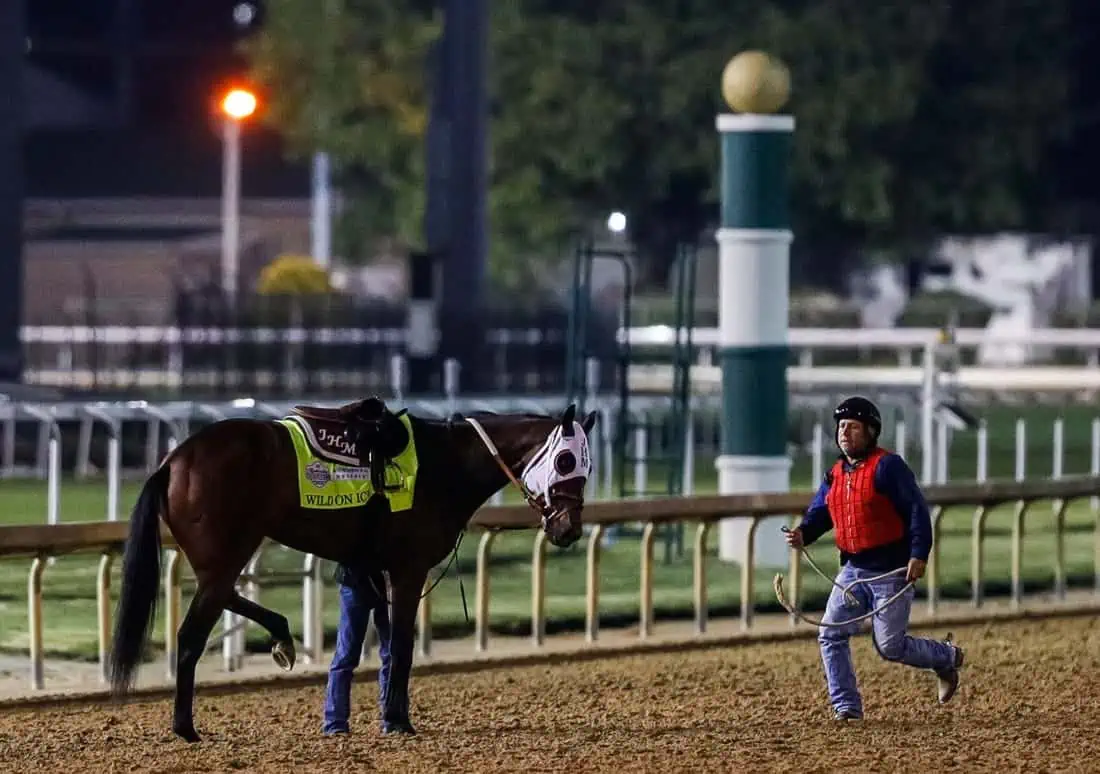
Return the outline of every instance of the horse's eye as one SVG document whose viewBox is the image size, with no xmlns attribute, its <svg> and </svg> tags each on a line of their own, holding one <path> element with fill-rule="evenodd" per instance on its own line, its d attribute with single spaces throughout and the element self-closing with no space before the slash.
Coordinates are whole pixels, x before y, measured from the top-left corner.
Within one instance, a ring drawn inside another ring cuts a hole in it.
<svg viewBox="0 0 1100 774">
<path fill-rule="evenodd" d="M 577 466 L 576 458 L 572 451 L 564 450 L 557 454 L 554 461 L 555 469 L 559 475 L 567 475 L 573 472 Z"/>
</svg>

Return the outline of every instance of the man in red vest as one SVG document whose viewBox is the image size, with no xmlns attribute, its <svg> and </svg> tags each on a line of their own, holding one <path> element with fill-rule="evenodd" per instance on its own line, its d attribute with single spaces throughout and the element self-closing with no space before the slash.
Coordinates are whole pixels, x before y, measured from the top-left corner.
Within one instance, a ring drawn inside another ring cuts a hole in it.
<svg viewBox="0 0 1100 774">
<path fill-rule="evenodd" d="M 836 426 L 834 438 L 842 453 L 827 475 L 798 527 L 787 533 L 787 543 L 795 548 L 811 544 L 833 528 L 842 566 L 826 605 L 824 622 L 839 623 L 881 606 L 909 583 L 922 578 L 932 545 L 932 530 L 928 507 L 911 469 L 900 456 L 878 446 L 882 423 L 879 411 L 870 400 L 855 396 L 840 403 L 833 415 Z M 872 619 L 872 641 L 881 658 L 917 668 L 933 670 L 937 678 L 940 704 L 949 702 L 956 693 L 965 652 L 948 638 L 944 641 L 911 637 L 907 632 L 914 591 L 912 587 Z M 818 638 L 832 707 L 836 720 L 859 720 L 864 716 L 848 639 L 859 631 L 859 622 L 848 626 L 822 627 Z M 859 606 L 848 607 L 843 588 L 857 582 L 850 590 Z M 878 575 L 905 567 L 905 571 L 874 580 Z"/>
</svg>

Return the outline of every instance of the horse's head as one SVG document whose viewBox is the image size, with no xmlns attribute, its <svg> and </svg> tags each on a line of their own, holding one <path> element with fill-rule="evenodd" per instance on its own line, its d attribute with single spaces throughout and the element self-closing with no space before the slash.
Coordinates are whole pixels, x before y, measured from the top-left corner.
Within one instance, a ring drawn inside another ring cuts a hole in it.
<svg viewBox="0 0 1100 774">
<path fill-rule="evenodd" d="M 588 435 L 596 423 L 596 413 L 592 412 L 577 423 L 575 405 L 570 405 L 560 418 L 528 414 L 493 414 L 485 411 L 478 416 L 453 415 L 450 422 L 465 421 L 472 427 L 507 478 L 522 490 L 526 500 L 540 515 L 542 528 L 552 545 L 568 548 L 582 536 L 581 518 L 584 505 L 584 491 L 592 466 Z M 500 488 L 498 473 L 485 481 L 492 489 L 484 493 L 485 498 Z"/>
<path fill-rule="evenodd" d="M 596 421 L 596 412 L 591 412 L 578 423 L 575 418 L 576 406 L 571 404 L 526 464 L 520 477 L 542 515 L 542 528 L 553 545 L 566 548 L 579 540 L 582 534 L 582 517 L 585 487 L 593 466 L 588 437 Z"/>
</svg>

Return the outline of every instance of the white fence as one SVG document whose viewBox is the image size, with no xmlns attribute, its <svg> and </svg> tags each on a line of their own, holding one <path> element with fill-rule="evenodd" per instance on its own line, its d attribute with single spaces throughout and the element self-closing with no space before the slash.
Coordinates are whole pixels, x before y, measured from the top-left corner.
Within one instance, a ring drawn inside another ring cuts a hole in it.
<svg viewBox="0 0 1100 774">
<path fill-rule="evenodd" d="M 299 348 L 307 343 L 338 347 L 349 345 L 397 350 L 404 348 L 405 328 L 184 328 L 172 326 L 74 326 L 23 326 L 20 336 L 34 356 L 26 377 L 29 383 L 45 386 L 111 386 L 178 389 L 185 383 L 184 353 L 186 346 L 234 344 L 279 345 L 283 347 L 279 369 L 255 372 L 263 384 L 289 379 L 292 386 L 305 379 Z M 787 340 L 799 363 L 788 371 L 788 379 L 794 389 L 812 390 L 829 386 L 911 386 L 920 384 L 920 366 L 929 349 L 942 345 L 940 328 L 851 329 L 819 328 L 792 328 Z M 1037 329 L 1013 335 L 966 328 L 954 330 L 954 345 L 966 353 L 994 347 L 1015 352 L 1012 357 L 961 369 L 959 379 L 963 385 L 976 390 L 1100 390 L 1100 329 Z M 637 351 L 666 352 L 687 330 L 658 325 L 618 330 L 618 339 Z M 719 383 L 717 369 L 712 367 L 718 344 L 718 328 L 693 328 L 692 343 L 701 353 L 693 380 L 696 388 L 713 389 Z M 898 370 L 822 366 L 814 361 L 818 352 L 857 352 L 864 357 L 885 351 L 897 359 Z M 317 375 L 325 385 L 374 386 L 373 378 L 360 369 L 333 369 Z M 1080 366 L 1018 368 L 1022 364 L 1043 360 L 1056 350 L 1077 352 Z M 631 379 L 640 387 L 666 388 L 672 378 L 663 372 L 632 368 Z M 541 332 L 500 330 L 495 337 L 519 336 L 525 341 Z M 87 347 L 103 349 L 96 368 L 88 365 Z M 225 376 L 225 368 L 212 369 L 208 378 L 213 385 Z M 140 363 L 132 362 L 127 354 L 136 346 L 144 351 Z M 191 366 L 188 378 L 197 379 L 203 374 Z"/>
<path fill-rule="evenodd" d="M 235 416 L 281 417 L 290 413 L 294 403 L 240 399 L 223 403 L 182 401 L 157 403 L 143 401 L 31 403 L 0 400 L 0 479 L 30 477 L 47 481 L 46 523 L 57 523 L 59 515 L 62 445 L 61 423 L 78 423 L 74 476 L 82 480 L 95 474 L 91 461 L 92 437 L 97 427 L 106 432 L 106 464 L 99 472 L 106 477 L 106 520 L 119 518 L 119 485 L 124 476 L 150 473 L 165 454 L 198 424 Z M 670 405 L 664 397 L 632 396 L 629 403 L 634 428 L 627 450 L 633 461 L 635 491 L 647 491 L 647 450 L 656 457 L 661 450 L 660 440 L 650 436 Z M 416 415 L 443 418 L 457 411 L 528 411 L 554 414 L 563 408 L 562 399 L 505 397 L 469 400 L 455 396 L 445 400 L 414 400 L 400 402 Z M 689 404 L 689 442 L 684 461 L 687 495 L 701 458 L 707 463 L 720 452 L 720 405 L 716 399 L 698 397 Z M 595 497 L 614 498 L 614 439 L 618 399 L 596 395 L 585 397 L 585 407 L 601 414 L 594 433 Z M 1065 420 L 1059 416 L 1043 428 L 1021 412 L 1013 428 L 1016 457 L 1016 480 L 1025 479 L 1029 444 L 1039 438 L 1049 439 L 1052 465 L 1038 475 L 1059 477 L 1065 458 Z M 827 415 L 839 394 L 792 401 L 798 407 L 817 412 L 817 418 L 803 442 L 791 442 L 791 456 L 811 458 L 814 481 L 820 478 L 825 460 L 834 454 Z M 916 401 L 884 399 L 880 404 L 887 418 L 883 439 L 901 454 L 926 447 L 921 441 L 922 422 L 905 419 L 921 410 Z M 917 468 L 925 483 L 958 480 L 949 470 L 952 440 L 957 436 L 947 428 L 938 427 Z M 144 465 L 128 471 L 122 467 L 121 430 L 123 423 L 145 424 Z M 16 449 L 16 424 L 35 423 L 36 442 L 33 465 L 21 464 Z M 984 482 L 988 464 L 989 429 L 983 420 L 976 429 L 976 480 Z M 1090 473 L 1100 473 L 1100 409 L 1091 419 Z"/>
<path fill-rule="evenodd" d="M 874 352 L 887 352 L 896 354 L 898 365 L 905 367 L 919 364 L 924 349 L 942 343 L 943 330 L 939 328 L 862 328 L 852 329 L 830 328 L 791 328 L 788 333 L 788 346 L 798 354 L 800 366 L 813 367 L 816 352 L 844 350 L 858 350 L 868 355 Z M 1038 328 L 1017 334 L 995 333 L 979 328 L 959 328 L 953 330 L 954 342 L 961 350 L 973 352 L 990 345 L 1018 347 L 1027 359 L 1044 357 L 1052 350 L 1067 350 L 1079 353 L 1083 364 L 1094 367 L 1100 363 L 1100 329 L 1084 328 Z M 665 325 L 652 325 L 618 330 L 618 341 L 629 343 L 632 348 L 667 349 L 673 346 L 678 334 L 683 342 L 688 331 Z M 691 330 L 692 345 L 713 354 L 719 346 L 719 330 L 712 327 L 698 327 Z"/>
<path fill-rule="evenodd" d="M 49 493 L 46 522 L 57 523 L 59 510 L 62 448 L 61 423 L 79 424 L 74 475 L 79 479 L 92 476 L 91 452 L 93 435 L 98 426 L 106 431 L 107 461 L 103 472 L 106 477 L 108 495 L 107 520 L 117 520 L 119 511 L 118 492 L 120 480 L 127 473 L 122 466 L 121 432 L 123 423 L 145 424 L 144 466 L 129 473 L 149 473 L 155 469 L 163 455 L 189 435 L 195 425 L 232 417 L 246 416 L 278 418 L 288 415 L 297 401 L 260 401 L 245 398 L 224 402 L 179 401 L 159 403 L 145 401 L 57 402 L 24 402 L 0 400 L 0 478 L 32 477 L 47 480 Z M 557 414 L 565 408 L 564 399 L 508 397 L 466 398 L 453 395 L 443 400 L 390 399 L 420 416 L 442 418 L 457 412 L 486 411 L 505 412 L 512 411 Z M 586 396 L 585 409 L 598 411 L 602 417 L 594 433 L 599 454 L 605 461 L 610 459 L 611 434 L 605 430 L 613 425 L 618 400 L 606 397 Z M 37 426 L 34 465 L 20 465 L 16 445 L 17 423 L 32 423 Z M 659 397 L 635 397 L 630 400 L 631 410 L 643 413 L 666 407 L 669 400 Z M 326 405 L 339 405 L 340 401 L 318 401 Z"/>
<path fill-rule="evenodd" d="M 282 385 L 291 392 L 305 388 L 308 376 L 324 389 L 377 389 L 384 380 L 387 361 L 390 369 L 389 381 L 403 377 L 407 330 L 403 327 L 220 327 L 51 325 L 21 327 L 20 334 L 29 363 L 23 374 L 26 382 L 43 387 L 153 389 L 171 389 L 241 383 L 246 370 L 253 381 L 264 386 Z M 491 328 L 485 332 L 486 342 L 497 350 L 497 358 L 510 359 L 501 353 L 512 347 L 537 354 L 541 346 L 561 344 L 561 332 L 534 327 Z M 238 345 L 256 345 L 268 353 L 245 369 L 233 364 L 232 348 Z M 305 346 L 330 348 L 334 355 L 324 367 L 309 364 L 305 357 Z M 347 351 L 358 347 L 358 354 L 348 362 Z M 517 371 L 529 370 L 520 365 L 512 366 Z"/>
</svg>

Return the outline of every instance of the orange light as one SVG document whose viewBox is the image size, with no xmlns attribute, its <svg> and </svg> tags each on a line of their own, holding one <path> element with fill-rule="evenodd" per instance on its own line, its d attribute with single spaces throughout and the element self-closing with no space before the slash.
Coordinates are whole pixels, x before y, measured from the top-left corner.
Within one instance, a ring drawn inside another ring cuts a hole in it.
<svg viewBox="0 0 1100 774">
<path fill-rule="evenodd" d="M 231 118 L 238 121 L 246 119 L 255 112 L 257 105 L 257 100 L 254 94 L 246 90 L 240 89 L 232 89 L 226 94 L 221 103 L 221 107 L 224 113 Z"/>
</svg>

